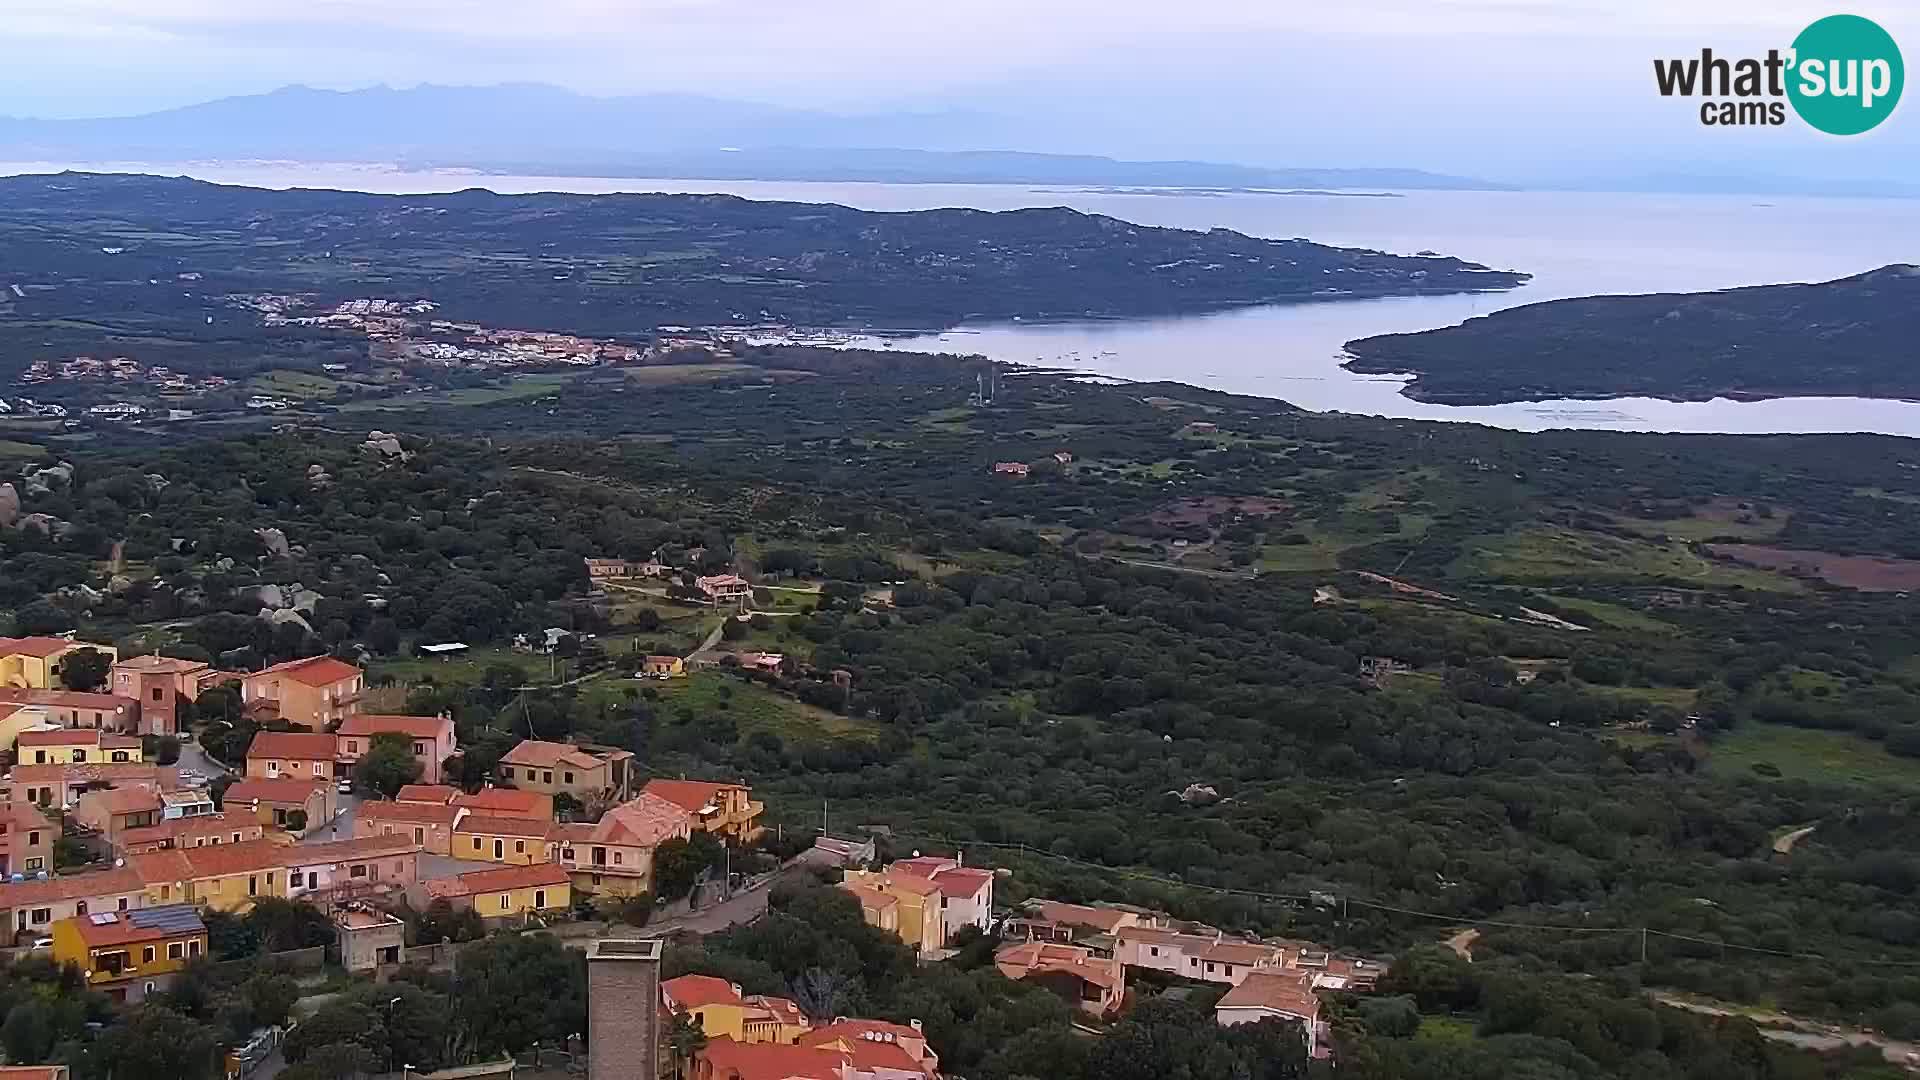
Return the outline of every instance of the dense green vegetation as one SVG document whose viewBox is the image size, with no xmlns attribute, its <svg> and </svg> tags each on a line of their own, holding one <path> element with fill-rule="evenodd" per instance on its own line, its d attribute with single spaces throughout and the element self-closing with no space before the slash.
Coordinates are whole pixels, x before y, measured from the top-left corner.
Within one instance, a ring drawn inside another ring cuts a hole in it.
<svg viewBox="0 0 1920 1080">
<path fill-rule="evenodd" d="M 1348 341 L 1353 371 L 1417 374 L 1404 391 L 1414 398 L 1458 404 L 1482 404 L 1550 398 L 1636 395 L 1685 400 L 1833 395 L 1913 398 L 1920 390 L 1912 361 L 1920 316 L 1920 269 L 1898 264 L 1829 283 L 1762 286 L 1704 293 L 1590 297 L 1546 302 L 1504 310 L 1449 328 Z"/>
</svg>

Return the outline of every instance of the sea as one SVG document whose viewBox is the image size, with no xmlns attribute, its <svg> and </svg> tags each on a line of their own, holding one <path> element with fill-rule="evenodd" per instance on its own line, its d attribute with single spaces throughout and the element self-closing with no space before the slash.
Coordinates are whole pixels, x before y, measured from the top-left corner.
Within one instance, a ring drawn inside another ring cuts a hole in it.
<svg viewBox="0 0 1920 1080">
<path fill-rule="evenodd" d="M 995 359 L 1124 380 L 1171 380 L 1224 391 L 1280 399 L 1311 410 L 1475 423 L 1520 430 L 1567 428 L 1706 433 L 1870 432 L 1920 438 L 1920 402 L 1842 397 L 1676 402 L 1639 397 L 1533 401 L 1487 406 L 1449 406 L 1418 402 L 1400 393 L 1405 377 L 1354 374 L 1342 368 L 1344 342 L 1363 336 L 1448 326 L 1515 305 L 1583 295 L 1689 291 L 1838 278 L 1894 263 L 1920 263 L 1920 200 L 1721 195 L 1554 192 L 1276 192 L 973 185 L 724 181 L 509 175 L 354 164 L 324 165 L 273 162 L 69 163 L 0 163 L 0 175 L 79 169 L 189 176 L 222 183 L 412 194 L 482 188 L 504 193 L 701 192 L 765 199 L 836 203 L 879 212 L 967 206 L 987 211 L 1061 205 L 1148 225 L 1240 232 L 1407 254 L 1430 251 L 1534 275 L 1524 287 L 1502 293 L 1323 301 L 1254 307 L 1200 315 L 1129 320 L 981 323 L 939 333 L 859 337 L 864 345 L 985 354 Z"/>
</svg>

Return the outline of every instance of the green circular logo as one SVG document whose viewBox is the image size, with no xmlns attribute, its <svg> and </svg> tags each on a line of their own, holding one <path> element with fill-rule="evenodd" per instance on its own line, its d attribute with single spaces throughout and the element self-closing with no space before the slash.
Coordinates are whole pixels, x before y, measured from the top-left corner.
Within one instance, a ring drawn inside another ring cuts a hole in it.
<svg viewBox="0 0 1920 1080">
<path fill-rule="evenodd" d="M 1900 52 L 1892 37 L 1874 21 L 1855 15 L 1830 15 L 1811 24 L 1793 41 L 1794 59 L 1787 89 L 1791 104 L 1801 118 L 1816 129 L 1832 135 L 1856 135 L 1874 128 L 1891 114 L 1898 103 L 1904 83 L 1904 69 Z"/>
</svg>

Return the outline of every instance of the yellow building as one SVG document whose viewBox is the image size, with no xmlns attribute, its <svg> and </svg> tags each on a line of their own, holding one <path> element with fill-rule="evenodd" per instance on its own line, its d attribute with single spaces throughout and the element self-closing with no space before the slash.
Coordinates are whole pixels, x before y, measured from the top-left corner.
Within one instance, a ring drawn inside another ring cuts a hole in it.
<svg viewBox="0 0 1920 1080">
<path fill-rule="evenodd" d="M 685 674 L 685 666 L 683 658 L 670 655 L 649 655 L 644 658 L 642 669 L 643 675 L 659 677 L 677 677 Z"/>
<path fill-rule="evenodd" d="M 422 889 L 428 900 L 445 899 L 456 907 L 470 908 L 484 918 L 515 918 L 533 914 L 566 911 L 572 907 L 573 899 L 569 873 L 558 864 L 543 863 L 529 866 L 508 866 L 424 882 Z"/>
<path fill-rule="evenodd" d="M 0 703 L 0 750 L 14 749 L 19 736 L 26 731 L 54 726 L 51 711 L 44 706 L 30 704 Z"/>
<path fill-rule="evenodd" d="M 919 954 L 934 954 L 946 946 L 941 891 L 932 881 L 910 873 L 889 871 L 862 871 L 848 870 L 841 885 L 860 901 L 864 919 L 871 925 L 893 932 Z"/>
<path fill-rule="evenodd" d="M 259 897 L 288 897 L 288 862 L 299 850 L 268 838 L 185 849 L 167 849 L 128 856 L 127 861 L 146 885 L 150 904 L 189 903 L 224 911 L 245 912 Z"/>
<path fill-rule="evenodd" d="M 137 737 L 122 735 L 96 728 L 59 728 L 50 730 L 31 730 L 20 732 L 15 741 L 15 760 L 21 764 L 122 764 L 137 763 L 143 761 L 142 740 Z"/>
<path fill-rule="evenodd" d="M 208 950 L 207 928 L 191 904 L 175 905 L 81 915 L 56 921 L 52 927 L 52 957 L 57 963 L 78 965 L 89 986 L 116 1001 L 137 1002 L 166 987 L 175 973 Z"/>
<path fill-rule="evenodd" d="M 741 1043 L 775 1043 L 793 1046 L 809 1029 L 809 1024 L 798 1006 L 789 999 L 759 995 L 743 997 L 739 986 L 724 979 L 702 975 L 685 975 L 660 983 L 662 1003 L 670 1013 L 684 1012 L 697 1021 L 710 1040 L 725 1037 Z"/>
<path fill-rule="evenodd" d="M 521 818 L 486 816 L 467 814 L 454 823 L 450 855 L 455 858 L 492 861 L 516 866 L 549 862 L 548 834 L 553 828 L 552 823 Z"/>
<path fill-rule="evenodd" d="M 118 659 L 115 647 L 55 637 L 36 636 L 21 638 L 0 638 L 0 685 L 23 688 L 48 690 L 65 688 L 61 676 L 64 657 L 77 650 L 92 649 L 105 655 L 110 664 Z"/>
<path fill-rule="evenodd" d="M 738 844 L 750 843 L 765 830 L 758 824 L 765 803 L 751 799 L 750 788 L 744 784 L 666 779 L 652 779 L 643 786 L 642 794 L 655 796 L 681 807 L 689 816 L 693 829 L 716 833 L 726 842 Z"/>
</svg>

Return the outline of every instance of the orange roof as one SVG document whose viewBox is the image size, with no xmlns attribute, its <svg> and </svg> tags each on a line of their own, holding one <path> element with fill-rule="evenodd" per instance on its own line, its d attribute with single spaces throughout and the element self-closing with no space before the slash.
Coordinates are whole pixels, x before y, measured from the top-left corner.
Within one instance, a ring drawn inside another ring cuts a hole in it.
<svg viewBox="0 0 1920 1080">
<path fill-rule="evenodd" d="M 204 662 L 181 659 L 153 654 L 122 659 L 113 665 L 115 669 L 160 672 L 175 674 L 184 674 L 209 669 L 210 665 Z"/>
<path fill-rule="evenodd" d="M 0 656 L 23 655 L 44 659 L 76 647 L 99 648 L 86 643 L 57 637 L 31 636 L 19 638 L 0 638 Z"/>
<path fill-rule="evenodd" d="M 36 1066 L 0 1066 L 0 1080 L 66 1080 L 70 1076 L 69 1067 L 62 1065 L 38 1065 Z"/>
<path fill-rule="evenodd" d="M 687 835 L 690 829 L 686 814 L 677 806 L 647 793 L 638 798 L 608 809 L 598 823 L 569 825 L 564 835 L 571 842 L 615 844 L 650 847 L 670 838 Z"/>
<path fill-rule="evenodd" d="M 544 839 L 552 827 L 552 822 L 513 817 L 485 816 L 470 813 L 455 826 L 457 833 L 493 835 Z"/>
<path fill-rule="evenodd" d="M 1248 1008 L 1268 1010 L 1310 1020 L 1318 1016 L 1319 1002 L 1311 987 L 1311 974 L 1258 971 L 1251 974 L 1216 1003 L 1216 1008 Z"/>
<path fill-rule="evenodd" d="M 724 1036 L 711 1040 L 698 1056 L 712 1070 L 701 1072 L 715 1080 L 840 1080 L 847 1055 L 835 1051 L 774 1043 L 745 1044 Z"/>
<path fill-rule="evenodd" d="M 87 792 L 77 801 L 75 809 L 82 807 L 95 808 L 112 815 L 121 815 L 160 810 L 163 804 L 158 792 L 153 787 L 137 784 Z"/>
<path fill-rule="evenodd" d="M 671 1007 L 683 1010 L 689 1010 L 712 1004 L 740 1004 L 743 1000 L 738 987 L 726 979 L 703 975 L 690 974 L 663 981 L 660 986 L 664 1001 Z"/>
<path fill-rule="evenodd" d="M 195 878 L 221 877 L 280 868 L 285 865 L 288 846 L 275 840 L 263 838 L 248 841 L 174 850 L 186 856 Z"/>
<path fill-rule="evenodd" d="M 854 883 L 843 883 L 841 887 L 855 896 L 863 908 L 882 911 L 889 907 L 897 906 L 897 899 L 870 887 Z"/>
<path fill-rule="evenodd" d="M 229 816 L 223 813 L 197 815 L 167 820 L 155 825 L 129 829 L 122 833 L 121 844 L 130 847 L 170 840 L 176 841 L 197 836 L 225 836 L 236 831 L 253 831 L 262 827 L 256 819 Z"/>
<path fill-rule="evenodd" d="M 324 780 L 290 777 L 244 778 L 237 781 L 227 789 L 222 803 L 263 801 L 270 803 L 303 803 L 325 784 Z"/>
<path fill-rule="evenodd" d="M 17 765 L 9 776 L 11 783 L 53 783 L 80 784 L 143 781 L 153 783 L 166 790 L 178 787 L 178 774 L 176 767 L 128 762 L 129 763 Z"/>
<path fill-rule="evenodd" d="M 517 816 L 547 820 L 551 818 L 551 802 L 549 797 L 537 792 L 495 787 L 475 793 L 467 793 L 456 790 L 452 798 L 453 805 L 494 816 Z"/>
<path fill-rule="evenodd" d="M 126 860 L 127 868 L 144 883 L 153 884 L 193 881 L 198 875 L 184 849 L 164 849 L 156 851 L 127 855 Z"/>
<path fill-rule="evenodd" d="M 1102 933 L 1112 933 L 1136 917 L 1130 912 L 1044 900 L 1036 903 L 1041 918 L 1054 923 L 1086 927 Z"/>
<path fill-rule="evenodd" d="M 584 750 L 569 744 L 527 739 L 517 744 L 500 759 L 502 764 L 548 768 L 552 768 L 564 764 L 572 765 L 579 768 L 593 768 L 602 764 L 601 760 Z"/>
<path fill-rule="evenodd" d="M 248 758 L 273 758 L 307 760 L 333 760 L 335 756 L 335 737 L 329 733 L 300 731 L 285 732 L 273 731 L 257 731 L 245 752 Z"/>
<path fill-rule="evenodd" d="M 929 896 L 938 894 L 939 890 L 934 883 L 922 877 L 909 873 L 883 872 L 876 887 L 884 891 L 894 891 L 919 896 Z"/>
<path fill-rule="evenodd" d="M 348 862 L 395 855 L 418 854 L 420 847 L 399 836 L 378 836 L 299 845 L 284 848 L 286 855 L 283 861 L 288 866 L 310 866 L 335 862 Z"/>
<path fill-rule="evenodd" d="M 438 716 L 422 716 L 359 714 L 346 718 L 335 732 L 339 735 L 369 737 L 377 734 L 396 733 L 415 738 L 434 739 L 450 732 L 453 723 L 450 718 Z"/>
<path fill-rule="evenodd" d="M 954 897 L 972 897 L 993 880 L 994 874 L 990 871 L 973 868 L 955 868 L 939 871 L 932 878 L 933 883 L 943 896 Z"/>
<path fill-rule="evenodd" d="M 123 912 L 101 913 L 96 916 L 76 916 L 67 920 L 89 947 L 98 947 L 158 941 L 202 935 L 208 931 L 195 909 L 190 904 L 174 904 Z"/>
<path fill-rule="evenodd" d="M 245 676 L 249 680 L 265 676 L 280 675 L 309 686 L 327 686 L 362 675 L 362 669 L 329 656 L 318 656 L 295 660 L 271 666 Z"/>
<path fill-rule="evenodd" d="M 17 739 L 17 745 L 27 747 L 91 746 L 101 749 L 125 749 L 138 750 L 143 746 L 142 739 L 120 735 L 94 728 L 64 728 L 56 730 L 30 730 L 21 732 Z"/>
<path fill-rule="evenodd" d="M 540 863 L 522 866 L 506 866 L 428 881 L 424 886 L 428 895 L 434 897 L 467 897 L 522 888 L 550 887 L 568 884 L 571 879 L 569 872 L 562 866 L 552 863 Z"/>
<path fill-rule="evenodd" d="M 1223 940 L 1212 945 L 1199 955 L 1202 960 L 1252 966 L 1262 962 L 1279 962 L 1282 958 L 1282 951 L 1278 947 L 1243 941 Z"/>
<path fill-rule="evenodd" d="M 1007 978 L 1017 980 L 1034 973 L 1066 973 L 1108 990 L 1119 990 L 1125 984 L 1121 964 L 1117 958 L 1100 958 L 1084 947 L 1038 941 L 1002 948 L 995 956 L 995 965 Z"/>
<path fill-rule="evenodd" d="M 410 824 L 428 824 L 450 828 L 460 813 L 460 808 L 444 804 L 370 801 L 360 803 L 356 812 L 358 820 L 402 822 Z"/>
<path fill-rule="evenodd" d="M 460 789 L 445 785 L 409 784 L 401 787 L 393 800 L 399 802 L 446 804 L 460 793 Z"/>
<path fill-rule="evenodd" d="M 118 695 L 75 691 L 6 687 L 0 689 L 0 703 L 31 704 L 93 709 L 117 712 L 140 704 L 135 699 Z"/>
<path fill-rule="evenodd" d="M 0 909 L 42 906 L 52 902 L 118 894 L 132 894 L 144 891 L 144 878 L 130 866 L 110 870 L 57 876 L 46 880 L 17 883 L 0 883 Z"/>
<path fill-rule="evenodd" d="M 648 780 L 643 789 L 643 793 L 656 796 L 679 806 L 690 813 L 697 813 L 715 802 L 720 792 L 730 789 L 747 789 L 745 784 L 659 779 Z"/>
</svg>

